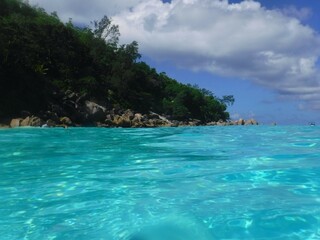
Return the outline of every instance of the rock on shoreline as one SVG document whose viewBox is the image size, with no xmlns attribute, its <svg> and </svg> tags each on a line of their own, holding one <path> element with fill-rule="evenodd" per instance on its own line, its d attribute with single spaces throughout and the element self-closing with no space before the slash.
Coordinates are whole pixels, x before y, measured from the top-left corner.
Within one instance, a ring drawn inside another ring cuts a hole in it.
<svg viewBox="0 0 320 240">
<path fill-rule="evenodd" d="M 95 121 L 88 123 L 81 124 L 73 121 L 68 117 L 66 116 L 55 119 L 44 119 L 37 116 L 30 115 L 25 118 L 15 118 L 11 119 L 9 125 L 5 124 L 0 124 L 0 128 L 8 127 L 12 128 L 19 127 L 28 127 L 26 126 L 35 127 L 84 127 L 88 126 L 95 127 L 104 127 L 109 128 L 113 127 L 132 128 L 144 128 L 167 127 L 197 126 L 233 126 L 254 125 L 258 125 L 257 121 L 253 119 L 245 120 L 241 119 L 234 121 L 223 121 L 204 123 L 199 120 L 195 119 L 191 119 L 184 121 L 173 120 L 169 120 L 165 117 L 158 114 L 152 112 L 145 114 L 137 113 L 129 109 L 115 113 L 115 110 L 105 112 L 105 119 L 102 121 Z M 98 117 L 102 120 L 102 116 Z"/>
<path fill-rule="evenodd" d="M 88 126 L 99 127 L 112 127 L 135 128 L 173 127 L 186 126 L 221 126 L 244 125 L 258 125 L 257 121 L 253 119 L 246 120 L 240 119 L 236 121 L 223 121 L 204 123 L 197 119 L 190 119 L 182 121 L 172 120 L 170 116 L 163 116 L 151 111 L 148 113 L 143 114 L 129 109 L 109 108 L 96 102 L 85 95 L 81 95 L 67 90 L 64 94 L 57 94 L 57 98 L 52 102 L 47 111 L 41 112 L 34 115 L 27 111 L 23 111 L 16 117 L 5 121 L 1 121 L 0 128 L 10 128 L 31 126 L 32 127 L 84 127 Z"/>
</svg>

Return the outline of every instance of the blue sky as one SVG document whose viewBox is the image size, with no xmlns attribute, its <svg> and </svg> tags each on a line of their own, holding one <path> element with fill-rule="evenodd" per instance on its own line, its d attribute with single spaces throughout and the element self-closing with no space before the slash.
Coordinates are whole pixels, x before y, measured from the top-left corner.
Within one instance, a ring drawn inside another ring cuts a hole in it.
<svg viewBox="0 0 320 240">
<path fill-rule="evenodd" d="M 232 118 L 254 118 L 262 123 L 269 124 L 273 122 L 280 124 L 306 124 L 310 122 L 316 122 L 320 124 L 320 68 L 319 64 L 320 48 L 320 13 L 320 0 L 257 0 L 253 1 L 231 0 L 174 0 L 170 1 L 152 0 L 99 0 L 85 1 L 80 4 L 78 0 L 28 0 L 32 4 L 36 4 L 50 12 L 57 11 L 61 19 L 66 21 L 71 17 L 75 23 L 86 24 L 95 19 L 99 19 L 104 15 L 111 16 L 114 22 L 120 26 L 121 43 L 129 43 L 134 40 L 138 41 L 142 59 L 155 68 L 160 72 L 164 72 L 181 82 L 195 84 L 210 90 L 219 97 L 226 95 L 234 95 L 236 100 L 234 106 L 229 108 Z"/>
</svg>

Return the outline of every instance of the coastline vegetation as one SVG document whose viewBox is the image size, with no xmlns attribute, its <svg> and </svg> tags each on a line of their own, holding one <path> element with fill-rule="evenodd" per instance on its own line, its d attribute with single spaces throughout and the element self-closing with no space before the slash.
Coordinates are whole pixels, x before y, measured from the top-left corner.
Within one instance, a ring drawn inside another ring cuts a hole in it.
<svg viewBox="0 0 320 240">
<path fill-rule="evenodd" d="M 0 6 L 0 118 L 18 116 L 23 111 L 27 111 L 33 114 L 49 110 L 54 98 L 60 93 L 70 91 L 84 95 L 110 110 L 115 107 L 123 109 L 132 109 L 138 112 L 145 113 L 152 111 L 178 120 L 197 119 L 204 123 L 221 120 L 225 121 L 229 119 L 229 114 L 226 110 L 228 105 L 233 104 L 234 99 L 231 95 L 218 98 L 210 91 L 193 86 L 180 83 L 163 73 L 159 73 L 145 62 L 141 61 L 137 42 L 121 45 L 118 40 L 120 35 L 118 26 L 112 24 L 111 20 L 107 17 L 93 23 L 93 27 L 79 27 L 74 25 L 71 20 L 64 24 L 55 12 L 49 14 L 39 7 L 33 7 L 21 0 L 1 0 Z"/>
</svg>

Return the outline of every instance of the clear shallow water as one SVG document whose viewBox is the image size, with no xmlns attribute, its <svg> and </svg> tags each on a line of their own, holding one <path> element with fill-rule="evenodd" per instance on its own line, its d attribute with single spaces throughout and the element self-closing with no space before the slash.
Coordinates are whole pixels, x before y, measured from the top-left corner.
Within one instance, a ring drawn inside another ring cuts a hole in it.
<svg viewBox="0 0 320 240">
<path fill-rule="evenodd" d="M 267 127 L 212 127 L 133 129 L 106 129 L 86 128 L 64 129 L 13 129 L 0 131 L 0 240 L 30 239 L 149 240 L 178 240 L 245 239 L 320 239 L 320 127 Z"/>
</svg>

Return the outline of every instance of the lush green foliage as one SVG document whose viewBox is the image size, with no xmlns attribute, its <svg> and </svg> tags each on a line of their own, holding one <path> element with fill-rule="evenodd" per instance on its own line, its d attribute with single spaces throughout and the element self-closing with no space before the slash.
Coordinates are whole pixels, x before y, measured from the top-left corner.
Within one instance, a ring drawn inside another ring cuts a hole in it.
<svg viewBox="0 0 320 240">
<path fill-rule="evenodd" d="M 64 24 L 59 20 L 56 13 L 48 14 L 42 9 L 34 8 L 19 0 L 0 0 L 0 115 L 16 114 L 22 110 L 34 112 L 45 110 L 54 92 L 69 90 L 85 94 L 109 107 L 118 106 L 122 108 L 130 108 L 142 112 L 152 111 L 169 115 L 177 119 L 195 118 L 204 121 L 226 120 L 229 116 L 226 110 L 228 104 L 232 104 L 234 100 L 232 96 L 227 96 L 221 100 L 217 98 L 209 91 L 193 86 L 181 84 L 169 77 L 164 73 L 159 73 L 144 62 L 139 61 L 138 43 L 134 42 L 124 45 L 118 45 L 119 32 L 118 27 L 112 24 L 109 18 L 105 17 L 99 22 L 94 22 L 94 29 L 74 27 L 71 22 Z"/>
</svg>

